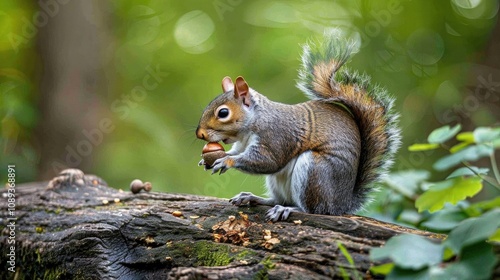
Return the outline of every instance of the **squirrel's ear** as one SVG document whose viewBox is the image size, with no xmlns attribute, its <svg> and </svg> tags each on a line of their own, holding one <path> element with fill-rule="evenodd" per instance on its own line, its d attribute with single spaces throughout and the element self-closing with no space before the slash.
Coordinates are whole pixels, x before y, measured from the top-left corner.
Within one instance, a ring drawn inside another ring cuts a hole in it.
<svg viewBox="0 0 500 280">
<path fill-rule="evenodd" d="M 242 76 L 238 76 L 235 82 L 235 88 L 234 90 L 235 98 L 240 98 L 246 106 L 250 106 L 250 100 L 249 87 L 247 83 Z"/>
<path fill-rule="evenodd" d="M 222 88 L 224 92 L 226 92 L 230 91 L 234 89 L 234 85 L 230 77 L 228 76 L 227 76 L 223 78 L 222 83 Z"/>
</svg>

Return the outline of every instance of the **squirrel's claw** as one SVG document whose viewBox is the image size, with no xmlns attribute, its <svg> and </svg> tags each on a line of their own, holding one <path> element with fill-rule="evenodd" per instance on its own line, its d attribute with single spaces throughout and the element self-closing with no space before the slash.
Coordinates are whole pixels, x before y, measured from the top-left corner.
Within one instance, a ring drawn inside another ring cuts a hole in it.
<svg viewBox="0 0 500 280">
<path fill-rule="evenodd" d="M 214 162 L 213 167 L 212 175 L 218 172 L 219 172 L 219 176 L 220 175 L 224 173 L 229 169 L 225 161 L 227 157 L 223 158 L 218 159 Z"/>
<path fill-rule="evenodd" d="M 300 210 L 296 207 L 287 207 L 279 205 L 275 205 L 275 206 L 267 211 L 266 216 L 266 220 L 270 221 L 275 222 L 288 219 L 289 215 L 293 212 L 299 212 Z"/>
<path fill-rule="evenodd" d="M 244 205 L 249 203 L 254 196 L 252 193 L 248 192 L 241 192 L 241 193 L 235 196 L 229 200 L 229 202 L 236 206 Z"/>
<path fill-rule="evenodd" d="M 206 165 L 204 158 L 203 160 L 202 158 L 198 164 L 198 166 L 204 166 L 204 170 L 206 171 L 210 169 L 211 169 L 211 167 Z"/>
</svg>

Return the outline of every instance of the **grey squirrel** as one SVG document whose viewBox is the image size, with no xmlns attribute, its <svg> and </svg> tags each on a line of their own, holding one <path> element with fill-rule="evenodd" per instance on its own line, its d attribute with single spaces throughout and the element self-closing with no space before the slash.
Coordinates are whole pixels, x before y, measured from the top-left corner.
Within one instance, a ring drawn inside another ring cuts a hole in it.
<svg viewBox="0 0 500 280">
<path fill-rule="evenodd" d="M 322 42 L 305 44 L 304 48 L 298 86 L 311 100 L 293 106 L 272 101 L 248 86 L 243 77 L 238 77 L 234 84 L 228 76 L 222 80 L 223 93 L 210 102 L 203 113 L 196 131 L 197 138 L 210 142 L 235 143 L 225 156 L 214 161 L 212 174 L 234 168 L 250 174 L 266 174 L 266 184 L 269 198 L 262 198 L 247 192 L 242 192 L 231 199 L 231 203 L 238 206 L 259 204 L 273 206 L 265 215 L 270 221 L 286 220 L 291 212 L 303 212 L 319 214 L 338 215 L 353 213 L 363 207 L 369 192 L 392 164 L 392 158 L 400 144 L 400 131 L 397 125 L 398 115 L 393 112 L 393 98 L 382 88 L 371 84 L 368 76 L 342 67 L 349 59 L 353 51 L 353 43 L 345 39 L 326 34 Z"/>
</svg>

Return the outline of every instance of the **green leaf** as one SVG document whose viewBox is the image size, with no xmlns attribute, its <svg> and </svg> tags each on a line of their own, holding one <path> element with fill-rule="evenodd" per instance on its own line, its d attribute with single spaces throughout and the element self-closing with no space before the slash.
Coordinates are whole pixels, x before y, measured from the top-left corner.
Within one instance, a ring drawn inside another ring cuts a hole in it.
<svg viewBox="0 0 500 280">
<path fill-rule="evenodd" d="M 341 252 L 349 263 L 349 264 L 354 265 L 354 262 L 351 256 L 343 244 L 339 241 L 337 243 L 338 247 L 341 251 Z"/>
<path fill-rule="evenodd" d="M 465 148 L 470 145 L 472 144 L 467 142 L 466 142 L 462 142 L 450 148 L 450 151 L 451 153 L 455 153 Z"/>
<path fill-rule="evenodd" d="M 477 217 L 482 215 L 483 213 L 484 212 L 477 208 L 473 208 L 469 207 L 462 210 L 470 217 Z"/>
<path fill-rule="evenodd" d="M 343 244 L 339 241 L 338 240 L 337 244 L 342 254 L 346 259 L 351 266 L 351 267 L 355 267 L 354 261 L 352 257 L 349 253 L 348 251 Z M 350 276 L 351 279 L 361 279 L 363 278 L 359 275 L 357 270 L 352 270 L 353 274 L 351 278 Z M 344 271 L 345 275 L 348 276 L 349 276 L 347 272 Z M 349 279 L 349 277 L 347 278 Z"/>
<path fill-rule="evenodd" d="M 440 211 L 429 218 L 431 219 L 421 224 L 425 227 L 433 230 L 446 231 L 452 230 L 454 228 L 462 221 L 468 218 L 466 214 L 461 211 L 456 209 L 450 210 L 446 210 Z"/>
<path fill-rule="evenodd" d="M 496 207 L 499 207 L 500 209 L 500 196 L 497 197 L 493 199 L 479 202 L 478 202 L 471 205 L 468 208 L 474 209 L 482 212 L 490 210 Z"/>
<path fill-rule="evenodd" d="M 432 213 L 443 208 L 446 203 L 450 203 L 454 205 L 458 202 L 466 198 L 477 194 L 482 188 L 482 180 L 477 177 L 458 177 L 453 179 L 447 180 L 433 184 L 431 187 L 416 200 L 415 205 L 418 209 L 419 212 L 427 210 Z"/>
<path fill-rule="evenodd" d="M 443 261 L 447 261 L 451 259 L 453 257 L 457 255 L 451 250 L 452 249 L 446 247 L 444 251 L 443 257 Z"/>
<path fill-rule="evenodd" d="M 461 163 L 463 161 L 475 161 L 481 158 L 486 156 L 490 156 L 495 151 L 491 145 L 480 144 L 476 145 L 470 146 L 459 151 L 455 153 L 444 157 L 435 162 L 433 168 L 440 171 L 445 170 L 456 165 Z"/>
<path fill-rule="evenodd" d="M 384 247 L 380 248 L 375 248 L 370 251 L 370 258 L 373 260 L 380 260 L 388 258 L 392 260 L 397 267 L 411 269 L 419 269 L 440 263 L 442 259 L 444 248 L 441 244 L 437 244 L 421 236 L 408 234 L 403 234 L 391 238 L 387 241 Z"/>
<path fill-rule="evenodd" d="M 339 267 L 339 268 L 341 275 L 343 279 L 344 280 L 349 280 L 350 276 L 342 266 Z"/>
<path fill-rule="evenodd" d="M 442 279 L 461 279 L 465 280 L 474 279 L 491 279 L 491 278 L 497 259 L 493 251 L 493 247 L 485 242 L 481 242 L 472 246 L 465 247 L 460 257 L 458 262 L 453 263 L 445 268 L 444 273 L 445 277 Z"/>
<path fill-rule="evenodd" d="M 430 172 L 423 170 L 405 170 L 407 171 L 402 171 L 389 174 L 389 176 L 385 179 L 385 183 L 391 187 L 392 189 L 396 189 L 407 197 L 413 197 L 418 189 L 418 185 L 423 181 L 428 179 L 430 176 Z"/>
<path fill-rule="evenodd" d="M 474 136 L 472 132 L 461 132 L 463 133 L 459 133 L 456 138 L 460 141 L 470 143 L 474 143 Z"/>
<path fill-rule="evenodd" d="M 386 280 L 429 280 L 430 278 L 429 268 L 427 268 L 419 270 L 403 269 L 404 268 L 395 267 L 391 272 L 386 278 Z"/>
<path fill-rule="evenodd" d="M 473 133 L 475 142 L 478 143 L 484 143 L 491 142 L 496 139 L 500 138 L 500 128 L 479 127 L 475 129 Z"/>
<path fill-rule="evenodd" d="M 394 263 L 388 263 L 380 265 L 376 266 L 372 266 L 370 269 L 370 272 L 374 274 L 381 275 L 385 275 L 389 274 L 394 267 Z"/>
<path fill-rule="evenodd" d="M 456 170 L 449 175 L 446 179 L 449 179 L 457 177 L 466 176 L 475 176 L 476 174 L 483 175 L 487 175 L 489 171 L 489 169 L 487 168 L 480 168 L 473 166 L 469 167 L 463 167 Z"/>
<path fill-rule="evenodd" d="M 418 151 L 424 151 L 431 150 L 435 149 L 439 147 L 439 144 L 433 143 L 434 144 L 426 143 L 422 143 L 418 144 L 414 144 L 408 147 L 408 150 L 413 152 Z"/>
<path fill-rule="evenodd" d="M 498 230 L 491 236 L 490 236 L 488 240 L 492 242 L 500 242 L 500 229 L 496 229 Z"/>
<path fill-rule="evenodd" d="M 429 143 L 441 144 L 452 138 L 454 136 L 461 130 L 461 126 L 462 125 L 458 124 L 452 128 L 448 125 L 442 127 L 434 130 L 430 134 L 427 139 Z"/>
<path fill-rule="evenodd" d="M 398 221 L 409 224 L 417 225 L 422 219 L 422 215 L 415 210 L 413 209 L 405 209 L 399 214 L 398 219 Z"/>
<path fill-rule="evenodd" d="M 499 148 L 500 148 L 500 139 L 496 139 L 492 141 L 492 145 L 494 149 Z"/>
<path fill-rule="evenodd" d="M 462 222 L 454 229 L 449 233 L 448 238 L 444 241 L 443 245 L 451 249 L 457 254 L 466 246 L 482 242 L 484 241 L 494 234 L 500 225 L 500 209 L 496 209 L 487 213 L 480 217 L 467 219 Z"/>
</svg>

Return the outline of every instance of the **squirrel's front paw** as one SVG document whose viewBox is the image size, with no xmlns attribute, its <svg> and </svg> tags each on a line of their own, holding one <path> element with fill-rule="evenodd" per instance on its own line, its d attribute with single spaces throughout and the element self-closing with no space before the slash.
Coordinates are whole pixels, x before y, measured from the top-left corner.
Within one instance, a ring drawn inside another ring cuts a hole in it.
<svg viewBox="0 0 500 280">
<path fill-rule="evenodd" d="M 224 173 L 230 168 L 234 166 L 234 161 L 233 157 L 227 156 L 216 160 L 213 165 L 213 169 L 212 174 L 214 174 L 220 171 L 219 175 Z"/>
<path fill-rule="evenodd" d="M 254 202 L 260 197 L 258 197 L 253 194 L 249 192 L 241 192 L 241 193 L 235 196 L 229 200 L 229 202 L 236 206 L 239 206 L 249 204 L 254 204 Z"/>
</svg>

